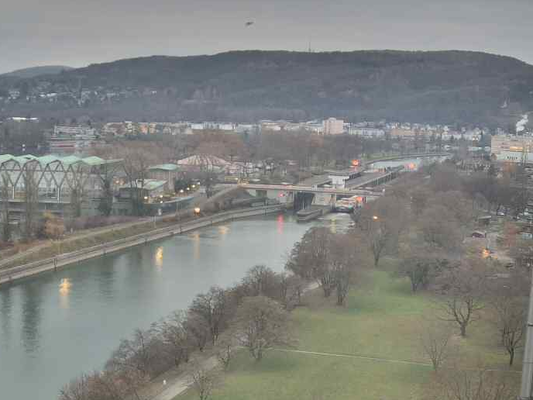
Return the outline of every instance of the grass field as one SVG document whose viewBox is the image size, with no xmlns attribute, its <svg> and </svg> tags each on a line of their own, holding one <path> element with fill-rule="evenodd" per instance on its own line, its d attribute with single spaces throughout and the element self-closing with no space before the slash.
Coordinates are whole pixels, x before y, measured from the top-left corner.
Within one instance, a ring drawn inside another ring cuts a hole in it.
<svg viewBox="0 0 533 400">
<path fill-rule="evenodd" d="M 223 384 L 212 394 L 214 400 L 274 399 L 278 400 L 307 399 L 315 400 L 352 399 L 366 400 L 375 399 L 421 399 L 425 385 L 431 378 L 433 373 L 430 366 L 385 361 L 396 360 L 430 363 L 421 350 L 419 337 L 429 319 L 435 316 L 435 305 L 431 298 L 424 294 L 411 294 L 408 282 L 393 279 L 384 271 L 373 271 L 361 286 L 351 291 L 346 308 L 335 307 L 333 299 L 325 301 L 319 289 L 307 295 L 305 307 L 299 308 L 293 312 L 295 334 L 298 339 L 297 349 L 306 351 L 375 357 L 383 360 L 375 360 L 271 351 L 261 363 L 254 362 L 245 351 L 241 351 L 223 377 Z M 508 370 L 506 352 L 498 347 L 494 329 L 485 318 L 471 326 L 466 339 L 456 336 L 452 337 L 454 363 L 462 367 L 484 367 Z M 194 399 L 196 394 L 190 391 L 178 399 Z M 515 371 L 519 370 L 521 359 L 515 360 Z"/>
</svg>

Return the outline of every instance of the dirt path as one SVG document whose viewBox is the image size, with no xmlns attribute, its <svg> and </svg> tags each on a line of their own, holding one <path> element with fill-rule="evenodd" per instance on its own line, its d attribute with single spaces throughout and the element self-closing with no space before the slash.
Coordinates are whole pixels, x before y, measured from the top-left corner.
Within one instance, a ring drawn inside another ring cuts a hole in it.
<svg viewBox="0 0 533 400">
<path fill-rule="evenodd" d="M 153 384 L 165 388 L 154 396 L 149 398 L 152 400 L 173 400 L 177 396 L 183 393 L 190 388 L 193 382 L 191 374 L 185 372 L 177 375 L 169 381 L 167 377 L 166 384 L 163 383 L 163 377 Z M 200 365 L 202 369 L 211 370 L 217 367 L 219 363 L 216 357 L 213 356 L 203 361 Z"/>
<path fill-rule="evenodd" d="M 166 374 L 151 384 L 150 390 L 152 393 L 152 397 L 147 397 L 152 400 L 172 400 L 177 396 L 183 393 L 192 386 L 192 379 L 190 373 L 183 372 L 181 373 L 175 371 L 172 378 L 167 378 L 168 374 Z M 218 361 L 214 355 L 200 363 L 200 367 L 204 369 L 210 370 L 218 366 Z M 319 288 L 318 282 L 311 282 L 303 291 L 303 293 Z M 162 391 L 156 387 L 165 387 Z M 155 391 L 158 394 L 154 394 Z M 164 380 L 166 384 L 163 383 Z"/>
<path fill-rule="evenodd" d="M 285 349 L 273 349 L 274 351 L 299 354 L 310 355 L 322 356 L 327 357 L 332 357 L 347 358 L 365 360 L 379 362 L 383 362 L 401 364 L 422 366 L 426 367 L 433 368 L 432 364 L 418 361 L 405 360 L 397 359 L 393 359 L 371 356 L 367 356 L 352 354 L 344 354 L 324 352 L 307 351 L 303 350 Z M 467 370 L 481 370 L 491 372 L 501 372 L 510 373 L 521 374 L 521 371 L 516 370 L 502 369 L 491 369 L 469 368 L 464 368 Z"/>
</svg>

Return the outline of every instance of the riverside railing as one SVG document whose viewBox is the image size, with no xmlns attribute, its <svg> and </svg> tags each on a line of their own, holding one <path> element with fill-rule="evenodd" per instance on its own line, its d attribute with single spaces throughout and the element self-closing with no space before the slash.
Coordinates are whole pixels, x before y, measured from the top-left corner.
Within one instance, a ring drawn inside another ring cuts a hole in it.
<svg viewBox="0 0 533 400">
<path fill-rule="evenodd" d="M 283 205 L 275 205 L 242 210 L 228 211 L 211 216 L 201 217 L 197 219 L 153 230 L 146 233 L 139 234 L 107 243 L 97 245 L 22 265 L 8 268 L 0 270 L 0 284 L 13 281 L 17 279 L 34 275 L 43 272 L 66 266 L 84 260 L 108 254 L 138 245 L 145 244 L 153 241 L 213 225 L 219 223 L 231 221 L 237 219 L 267 214 L 280 211 L 284 209 Z"/>
</svg>

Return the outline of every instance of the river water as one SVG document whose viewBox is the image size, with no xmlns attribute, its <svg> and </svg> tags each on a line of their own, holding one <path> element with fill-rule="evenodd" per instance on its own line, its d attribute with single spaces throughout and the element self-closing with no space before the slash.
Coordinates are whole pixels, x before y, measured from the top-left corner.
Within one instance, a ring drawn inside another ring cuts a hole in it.
<svg viewBox="0 0 533 400">
<path fill-rule="evenodd" d="M 212 285 L 228 286 L 239 281 L 250 267 L 257 264 L 264 264 L 277 271 L 282 271 L 287 253 L 311 225 L 329 226 L 334 230 L 344 229 L 350 222 L 348 215 L 332 214 L 311 224 L 297 224 L 292 216 L 284 215 L 245 220 L 219 225 L 130 249 L 124 252 L 88 261 L 77 266 L 38 276 L 0 289 L 0 398 L 12 400 L 54 400 L 65 383 L 82 373 L 101 368 L 121 339 L 129 336 L 135 328 L 144 328 L 173 311 L 186 308 L 196 294 L 206 291 Z"/>
</svg>

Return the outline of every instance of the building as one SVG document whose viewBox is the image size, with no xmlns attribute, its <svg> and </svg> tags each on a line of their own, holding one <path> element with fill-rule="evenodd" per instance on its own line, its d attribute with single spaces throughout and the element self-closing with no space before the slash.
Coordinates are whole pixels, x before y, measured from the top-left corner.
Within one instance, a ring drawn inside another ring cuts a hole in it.
<svg viewBox="0 0 533 400">
<path fill-rule="evenodd" d="M 338 120 L 334 118 L 327 118 L 329 119 L 323 121 L 323 133 L 326 135 L 333 135 L 340 134 L 344 133 L 344 121 L 342 120 Z"/>
<path fill-rule="evenodd" d="M 326 171 L 327 174 L 332 186 L 335 188 L 340 188 L 344 189 L 348 186 L 350 181 L 355 179 L 361 176 L 361 171 L 357 168 L 353 168 L 349 169 L 336 171 Z"/>
<path fill-rule="evenodd" d="M 28 155 L 16 157 L 9 154 L 0 155 L 0 185 L 7 186 L 10 213 L 12 219 L 19 219 L 23 213 L 25 199 L 31 183 L 36 192 L 35 197 L 39 211 L 49 211 L 61 215 L 69 215 L 73 209 L 74 202 L 78 202 L 83 215 L 96 215 L 99 202 L 104 192 L 104 182 L 121 166 L 121 160 L 104 160 L 98 157 L 79 158 L 74 156 L 60 157 L 50 155 L 39 157 Z M 115 180 L 111 179 L 111 185 L 113 185 Z"/>
<path fill-rule="evenodd" d="M 52 136 L 48 138 L 49 147 L 51 152 L 56 153 L 82 151 L 99 143 L 99 135 L 97 130 L 88 126 L 55 126 Z"/>
<path fill-rule="evenodd" d="M 379 138 L 384 137 L 386 132 L 382 129 L 374 128 L 361 128 L 353 126 L 352 125 L 349 129 L 349 134 L 352 135 L 364 137 Z"/>
<path fill-rule="evenodd" d="M 147 179 L 140 180 L 129 182 L 119 188 L 119 197 L 122 199 L 129 199 L 138 198 L 143 199 L 145 203 L 151 203 L 160 201 L 163 204 L 163 197 L 168 191 L 168 184 L 166 180 Z"/>
<path fill-rule="evenodd" d="M 160 181 L 167 181 L 167 186 L 169 191 L 174 192 L 175 190 L 175 181 L 179 179 L 181 175 L 180 168 L 177 164 L 161 164 L 149 168 L 148 173 L 148 178 Z"/>
<path fill-rule="evenodd" d="M 193 172 L 194 171 L 204 171 L 221 172 L 225 170 L 230 164 L 230 163 L 222 159 L 215 156 L 207 155 L 194 155 L 177 161 L 178 166 L 183 168 L 184 170 Z"/>
<path fill-rule="evenodd" d="M 69 136 L 83 135 L 88 136 L 95 136 L 98 134 L 97 130 L 89 126 L 59 126 L 55 125 L 53 135 L 58 136 L 62 135 Z"/>
<path fill-rule="evenodd" d="M 523 154 L 526 154 L 526 161 L 533 164 L 533 137 L 529 136 L 498 135 L 491 137 L 491 157 L 497 161 L 518 163 L 522 162 Z"/>
<path fill-rule="evenodd" d="M 417 133 L 413 130 L 404 128 L 395 128 L 390 131 L 390 136 L 393 138 L 405 139 L 414 140 L 417 135 Z"/>
</svg>

